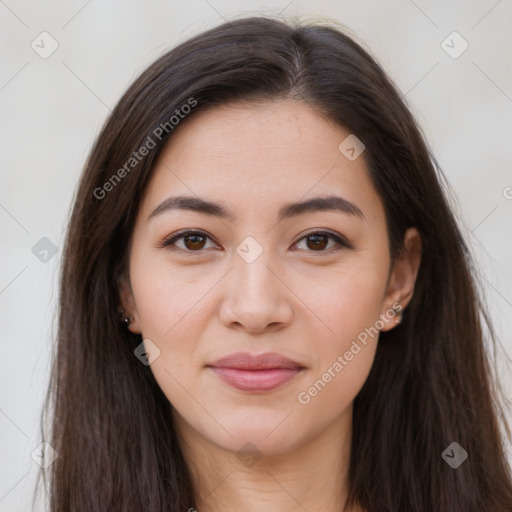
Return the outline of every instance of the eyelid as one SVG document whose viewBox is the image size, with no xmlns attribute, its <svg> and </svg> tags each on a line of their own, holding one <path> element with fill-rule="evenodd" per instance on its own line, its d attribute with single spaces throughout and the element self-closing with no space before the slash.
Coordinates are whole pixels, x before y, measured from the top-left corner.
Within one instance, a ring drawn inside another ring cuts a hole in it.
<svg viewBox="0 0 512 512">
<path fill-rule="evenodd" d="M 353 244 L 349 242 L 346 237 L 336 232 L 331 231 L 327 229 L 321 229 L 317 228 L 305 233 L 301 235 L 293 245 L 295 246 L 304 239 L 312 235 L 327 236 L 338 245 L 327 250 L 319 251 L 307 251 L 305 252 L 315 253 L 315 252 L 328 254 L 343 248 L 354 250 L 355 248 Z M 160 248 L 166 248 L 168 249 L 179 240 L 188 235 L 198 235 L 210 239 L 216 243 L 214 237 L 200 229 L 188 228 L 177 232 L 164 239 L 158 246 Z M 194 251 L 182 249 L 174 245 L 171 249 L 180 252 L 184 252 L 188 254 L 196 253 L 200 254 L 204 252 L 204 249 Z"/>
</svg>

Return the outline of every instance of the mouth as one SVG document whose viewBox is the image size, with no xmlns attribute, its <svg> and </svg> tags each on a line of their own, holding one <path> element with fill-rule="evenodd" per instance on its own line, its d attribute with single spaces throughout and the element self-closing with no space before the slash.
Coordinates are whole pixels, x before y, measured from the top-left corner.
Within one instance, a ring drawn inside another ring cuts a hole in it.
<svg viewBox="0 0 512 512">
<path fill-rule="evenodd" d="M 306 367 L 298 363 L 277 353 L 269 353 L 258 355 L 252 355 L 248 353 L 236 353 L 207 365 L 216 375 L 229 385 L 239 390 L 254 392 L 263 392 L 270 391 L 282 386 L 304 371 Z"/>
</svg>

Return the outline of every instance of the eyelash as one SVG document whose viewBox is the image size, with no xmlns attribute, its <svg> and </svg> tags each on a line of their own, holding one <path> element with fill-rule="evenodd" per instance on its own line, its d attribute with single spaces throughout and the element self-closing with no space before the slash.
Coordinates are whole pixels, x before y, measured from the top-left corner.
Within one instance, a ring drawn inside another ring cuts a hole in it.
<svg viewBox="0 0 512 512">
<path fill-rule="evenodd" d="M 202 249 L 195 251 L 180 248 L 174 245 L 177 241 L 186 237 L 186 236 L 197 235 L 212 240 L 212 237 L 201 231 L 188 229 L 175 234 L 161 242 L 159 246 L 161 248 L 166 248 L 173 251 L 192 254 L 195 253 L 201 254 L 204 250 Z M 306 234 L 300 239 L 296 243 L 315 235 L 325 236 L 336 242 L 337 246 L 332 247 L 329 249 L 318 251 L 309 250 L 308 252 L 329 253 L 338 251 L 344 248 L 349 249 L 354 249 L 354 246 L 343 237 L 337 234 L 327 231 L 315 231 Z"/>
</svg>

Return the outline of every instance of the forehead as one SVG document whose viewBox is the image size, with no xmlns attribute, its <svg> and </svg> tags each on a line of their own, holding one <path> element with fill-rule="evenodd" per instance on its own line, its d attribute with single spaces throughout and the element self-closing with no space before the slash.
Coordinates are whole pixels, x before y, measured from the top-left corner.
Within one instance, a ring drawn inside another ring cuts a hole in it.
<svg viewBox="0 0 512 512">
<path fill-rule="evenodd" d="M 338 147 L 351 135 L 349 131 L 327 120 L 305 103 L 293 99 L 265 103 L 233 103 L 193 114 L 171 138 L 160 156 L 146 190 L 142 207 L 146 215 L 169 195 L 185 194 L 217 199 L 228 206 L 234 216 L 250 208 L 256 216 L 273 209 L 278 210 L 283 204 L 315 196 L 337 194 L 358 205 L 368 219 L 384 214 L 381 202 L 369 178 L 363 153 L 356 160 L 347 158 Z"/>
</svg>

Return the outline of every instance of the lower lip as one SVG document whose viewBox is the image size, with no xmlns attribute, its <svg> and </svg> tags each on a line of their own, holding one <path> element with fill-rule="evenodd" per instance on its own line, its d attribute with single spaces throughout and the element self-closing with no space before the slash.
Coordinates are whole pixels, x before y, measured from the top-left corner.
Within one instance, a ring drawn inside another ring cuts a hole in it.
<svg viewBox="0 0 512 512">
<path fill-rule="evenodd" d="M 260 391 L 270 391 L 285 384 L 302 371 L 302 369 L 289 369 L 281 368 L 262 370 L 248 370 L 220 367 L 211 367 L 212 370 L 226 383 L 239 390 L 256 392 Z"/>
</svg>

